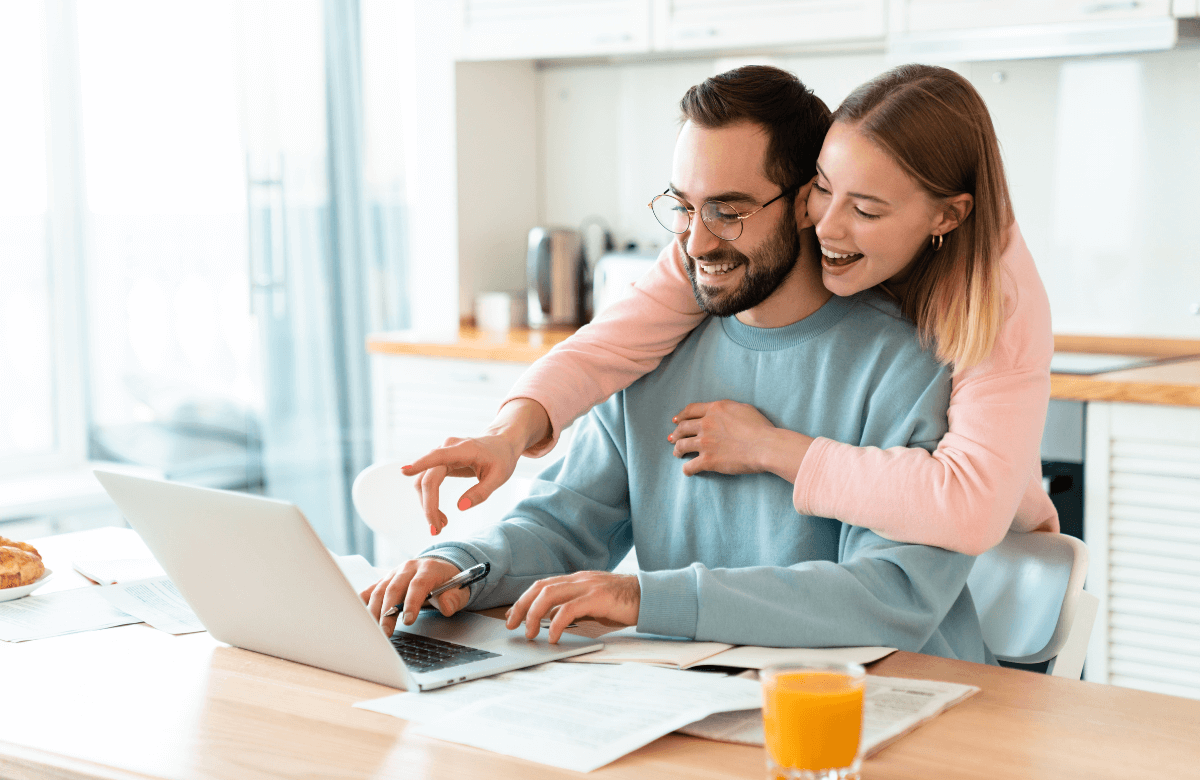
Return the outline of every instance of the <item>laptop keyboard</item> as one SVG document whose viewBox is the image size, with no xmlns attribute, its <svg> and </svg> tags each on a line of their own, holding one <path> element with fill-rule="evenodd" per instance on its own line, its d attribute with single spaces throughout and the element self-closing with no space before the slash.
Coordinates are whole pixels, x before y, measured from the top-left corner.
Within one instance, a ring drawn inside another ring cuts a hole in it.
<svg viewBox="0 0 1200 780">
<path fill-rule="evenodd" d="M 414 672 L 431 672 L 488 658 L 498 657 L 498 654 L 471 647 L 401 631 L 394 634 L 391 638 L 391 643 L 410 670 Z"/>
</svg>

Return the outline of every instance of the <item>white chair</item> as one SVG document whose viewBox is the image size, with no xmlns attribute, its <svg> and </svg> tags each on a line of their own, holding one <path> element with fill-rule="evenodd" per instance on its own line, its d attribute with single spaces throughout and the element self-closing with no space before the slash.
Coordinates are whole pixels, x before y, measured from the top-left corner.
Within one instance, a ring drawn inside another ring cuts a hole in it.
<svg viewBox="0 0 1200 780">
<path fill-rule="evenodd" d="M 1033 664 L 1049 661 L 1047 674 L 1079 680 L 1099 602 L 1095 596 L 1083 590 L 1088 567 L 1088 550 L 1083 542 L 1073 537 L 1055 533 L 1010 533 L 999 544 L 978 557 L 967 581 L 979 615 L 984 639 L 991 651 L 1001 660 L 1021 664 Z"/>
</svg>

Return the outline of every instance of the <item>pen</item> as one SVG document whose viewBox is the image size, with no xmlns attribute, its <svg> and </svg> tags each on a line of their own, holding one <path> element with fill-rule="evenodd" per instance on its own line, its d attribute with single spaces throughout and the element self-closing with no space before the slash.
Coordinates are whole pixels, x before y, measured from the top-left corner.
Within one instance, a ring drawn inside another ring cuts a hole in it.
<svg viewBox="0 0 1200 780">
<path fill-rule="evenodd" d="M 485 578 L 490 571 L 490 562 L 484 562 L 461 572 L 436 588 L 429 594 L 429 598 L 433 598 L 451 590 L 467 586 Z M 381 617 L 390 617 L 396 615 L 400 612 L 402 604 L 397 604 L 386 611 Z"/>
</svg>

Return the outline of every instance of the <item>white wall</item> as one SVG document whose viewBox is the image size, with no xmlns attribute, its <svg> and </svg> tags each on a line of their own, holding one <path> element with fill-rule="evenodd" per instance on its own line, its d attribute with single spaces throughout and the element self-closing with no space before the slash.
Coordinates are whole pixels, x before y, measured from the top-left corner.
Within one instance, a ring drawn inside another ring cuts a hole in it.
<svg viewBox="0 0 1200 780">
<path fill-rule="evenodd" d="M 987 99 L 1004 151 L 1018 219 L 1049 291 L 1056 332 L 1200 338 L 1200 319 L 1189 311 L 1200 298 L 1200 52 L 1185 49 L 1135 56 L 976 63 L 959 67 Z M 502 252 L 469 249 L 468 229 L 460 227 L 463 313 L 475 292 L 523 278 L 523 249 L 515 248 L 531 224 L 579 225 L 587 217 L 601 216 L 611 224 L 621 245 L 628 240 L 661 245 L 665 236 L 644 205 L 666 186 L 677 123 L 677 103 L 686 88 L 710 75 L 749 60 L 693 59 L 658 63 L 558 65 L 520 72 L 519 108 L 501 111 L 497 132 L 527 134 L 509 157 L 524 169 L 534 148 L 537 183 L 491 184 L 487 189 L 526 197 L 532 187 L 534 203 L 509 210 L 512 221 L 530 220 L 511 232 Z M 856 85 L 889 67 L 882 55 L 759 58 L 795 72 L 833 107 Z M 460 194 L 478 177 L 461 170 L 464 153 L 460 113 Z M 477 64 L 479 69 L 530 68 L 529 64 Z M 460 112 L 465 106 L 460 65 Z"/>
</svg>

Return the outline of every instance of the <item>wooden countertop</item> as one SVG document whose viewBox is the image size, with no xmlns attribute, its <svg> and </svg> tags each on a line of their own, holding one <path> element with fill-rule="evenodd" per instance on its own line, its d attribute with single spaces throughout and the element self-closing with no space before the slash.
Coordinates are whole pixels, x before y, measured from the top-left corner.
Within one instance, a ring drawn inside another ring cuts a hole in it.
<svg viewBox="0 0 1200 780">
<path fill-rule="evenodd" d="M 1200 406 L 1200 340 L 1055 335 L 1056 351 L 1130 355 L 1174 359 L 1186 356 L 1198 356 L 1190 360 L 1178 360 L 1158 365 L 1094 375 L 1053 374 L 1051 378 L 1051 397 L 1059 400 L 1109 401 L 1190 406 Z M 495 334 L 466 325 L 460 329 L 458 341 L 444 343 L 402 340 L 383 333 L 368 337 L 367 351 L 376 354 L 394 354 L 525 363 L 532 363 L 574 332 L 574 328 L 537 329 L 516 329 L 503 334 Z"/>
<path fill-rule="evenodd" d="M 488 332 L 465 324 L 460 328 L 458 340 L 451 342 L 436 342 L 409 340 L 387 334 L 371 334 L 367 340 L 367 352 L 377 354 L 397 354 L 479 360 L 532 363 L 575 332 L 574 327 L 537 329 L 521 328 L 502 333 Z"/>
</svg>

